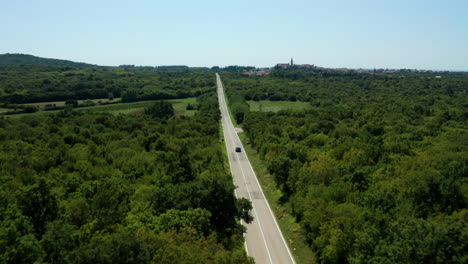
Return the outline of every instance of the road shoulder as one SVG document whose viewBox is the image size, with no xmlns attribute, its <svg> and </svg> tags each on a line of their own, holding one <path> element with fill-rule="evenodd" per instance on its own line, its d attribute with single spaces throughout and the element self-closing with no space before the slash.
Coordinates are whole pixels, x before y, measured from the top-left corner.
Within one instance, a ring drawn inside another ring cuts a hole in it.
<svg viewBox="0 0 468 264">
<path fill-rule="evenodd" d="M 275 216 L 282 233 L 295 259 L 296 263 L 317 263 L 316 258 L 307 243 L 305 235 L 293 216 L 289 213 L 290 209 L 289 203 L 285 203 L 281 204 L 279 201 L 281 196 L 280 190 L 276 188 L 273 177 L 268 173 L 265 165 L 256 152 L 249 143 L 244 133 L 238 133 L 239 136 L 243 144 L 245 153 L 247 152 L 249 159 L 263 190 L 264 194 L 266 197 Z"/>
</svg>

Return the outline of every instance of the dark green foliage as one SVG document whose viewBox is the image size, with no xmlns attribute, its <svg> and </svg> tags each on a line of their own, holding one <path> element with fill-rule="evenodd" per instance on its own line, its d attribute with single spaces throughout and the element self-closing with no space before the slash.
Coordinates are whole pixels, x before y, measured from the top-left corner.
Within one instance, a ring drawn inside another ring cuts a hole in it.
<svg viewBox="0 0 468 264">
<path fill-rule="evenodd" d="M 42 247 L 46 254 L 45 260 L 51 263 L 55 263 L 72 262 L 72 259 L 70 257 L 70 253 L 74 248 L 78 246 L 79 242 L 79 232 L 75 226 L 63 221 L 57 220 L 48 223 L 47 227 L 47 231 L 44 235 L 41 241 Z"/>
<path fill-rule="evenodd" d="M 24 112 L 27 113 L 33 113 L 38 111 L 39 109 L 37 107 L 33 106 L 27 106 L 24 108 Z"/>
<path fill-rule="evenodd" d="M 243 122 L 245 114 L 245 112 L 238 111 L 236 112 L 235 113 L 236 121 L 239 125 L 240 124 Z"/>
<path fill-rule="evenodd" d="M 252 204 L 251 203 L 248 199 L 244 198 L 240 198 L 237 202 L 237 209 L 241 219 L 245 221 L 247 223 L 251 223 L 254 219 L 250 212 L 253 208 Z"/>
<path fill-rule="evenodd" d="M 242 123 L 244 119 L 245 113 L 249 111 L 249 106 L 244 99 L 240 96 L 234 93 L 232 93 L 228 90 L 225 95 L 227 95 L 229 100 L 228 101 L 230 109 L 230 111 L 234 114 L 235 118 L 235 120 L 238 124 Z"/>
<path fill-rule="evenodd" d="M 67 100 L 65 103 L 66 107 L 68 105 L 74 108 L 78 107 L 78 101 L 76 100 Z"/>
<path fill-rule="evenodd" d="M 224 164 L 221 144 L 219 140 L 219 112 L 215 93 L 202 95 L 197 103 L 201 110 L 191 117 L 177 117 L 166 119 L 153 118 L 147 115 L 113 115 L 82 113 L 71 110 L 54 115 L 30 117 L 19 119 L 0 119 L 0 193 L 0 263 L 232 263 L 251 263 L 243 250 L 241 218 L 249 222 L 251 205 L 248 201 L 235 199 L 232 180 Z"/>
<path fill-rule="evenodd" d="M 3 263 L 32 263 L 35 261 L 41 261 L 44 257 L 46 255 L 34 233 L 33 227 L 28 217 L 24 216 L 14 204 L 7 206 L 7 204 L 0 204 L 0 206 L 6 206 L 0 210 L 0 261 Z"/>
<path fill-rule="evenodd" d="M 418 218 L 408 218 L 400 217 L 391 221 L 384 233 L 380 233 L 373 227 L 372 231 L 358 233 L 356 240 L 355 245 L 359 253 L 351 257 L 351 263 L 381 263 L 385 261 L 395 263 L 465 263 L 468 259 L 466 253 L 468 247 L 464 241 L 468 238 L 467 225 L 467 211 L 464 210 L 451 216 L 440 216 L 426 220 Z M 387 238 L 383 240 L 380 236 Z"/>
<path fill-rule="evenodd" d="M 253 70 L 256 68 L 252 66 L 246 66 L 230 65 L 232 66 L 227 66 L 223 68 L 222 67 L 222 71 L 229 72 L 240 72 Z M 212 68 L 215 70 L 219 69 L 220 68 L 216 66 Z"/>
<path fill-rule="evenodd" d="M 225 73 L 223 80 L 232 97 L 263 100 L 285 100 L 289 98 L 311 102 L 312 109 L 299 111 L 281 111 L 277 113 L 257 112 L 245 112 L 243 127 L 252 146 L 257 150 L 282 193 L 282 198 L 304 230 L 307 240 L 320 263 L 466 263 L 468 248 L 466 241 L 468 237 L 468 184 L 467 180 L 468 154 L 468 140 L 466 88 L 468 84 L 468 75 L 464 73 L 441 73 L 441 80 L 428 73 L 405 73 L 405 79 L 395 75 L 348 74 L 344 75 L 320 72 L 278 71 L 267 77 L 250 77 Z"/>
<path fill-rule="evenodd" d="M 170 102 L 162 101 L 158 101 L 151 106 L 147 108 L 145 108 L 145 114 L 152 116 L 154 118 L 159 118 L 166 119 L 173 116 L 174 114 L 174 109 L 171 103 Z"/>
<path fill-rule="evenodd" d="M 242 248 L 229 251 L 219 244 L 213 236 L 205 238 L 200 238 L 188 232 L 179 233 L 175 231 L 156 233 L 149 229 L 141 228 L 136 230 L 120 230 L 111 234 L 106 234 L 93 237 L 90 242 L 72 252 L 73 263 L 106 263 L 110 264 L 119 263 L 153 263 L 170 264 L 174 263 L 189 264 L 195 263 L 202 264 L 206 263 L 210 264 L 219 263 L 233 264 L 240 263 L 254 263 L 246 258 Z"/>
<path fill-rule="evenodd" d="M 201 208 L 211 212 L 211 222 L 217 231 L 221 231 L 235 227 L 234 217 L 238 215 L 239 211 L 237 210 L 235 198 L 231 195 L 234 191 L 234 186 L 224 180 L 216 179 L 203 179 L 201 180 L 177 185 L 167 185 L 154 191 L 152 198 L 152 203 L 153 207 L 156 212 L 165 212 L 166 208 L 172 208 L 180 210 L 187 210 L 191 208 Z"/>
<path fill-rule="evenodd" d="M 0 103 L 11 104 L 17 104 L 39 102 L 48 102 L 72 100 L 79 100 L 121 97 L 123 102 L 131 102 L 145 100 L 159 100 L 194 97 L 214 90 L 215 85 L 212 73 L 203 69 L 137 67 L 131 68 L 109 67 L 76 67 L 72 66 L 62 67 L 43 65 L 11 65 L 0 65 Z"/>
<path fill-rule="evenodd" d="M 285 189 L 287 185 L 284 183 L 288 183 L 289 171 L 290 170 L 292 165 L 290 159 L 286 157 L 278 157 L 278 158 L 271 159 L 273 160 L 268 164 L 268 167 L 269 173 L 273 175 L 275 179 L 277 186 L 279 186 L 283 185 L 283 189 Z"/>
<path fill-rule="evenodd" d="M 119 223 L 123 220 L 130 208 L 130 196 L 134 191 L 120 179 L 112 178 L 108 179 L 104 179 L 98 182 L 96 186 L 90 202 L 90 210 L 95 219 L 97 219 L 98 223 L 104 226 L 110 225 L 115 223 Z"/>
<path fill-rule="evenodd" d="M 30 218 L 30 220 L 33 225 L 36 235 L 40 239 L 45 232 L 47 222 L 51 221 L 57 217 L 57 202 L 55 197 L 51 194 L 50 187 L 43 178 L 39 178 L 39 183 L 25 188 L 23 192 L 20 196 L 18 201 L 24 215 Z"/>
<path fill-rule="evenodd" d="M 191 103 L 187 104 L 186 109 L 187 110 L 195 110 L 195 107 L 191 104 L 189 104 Z"/>
</svg>

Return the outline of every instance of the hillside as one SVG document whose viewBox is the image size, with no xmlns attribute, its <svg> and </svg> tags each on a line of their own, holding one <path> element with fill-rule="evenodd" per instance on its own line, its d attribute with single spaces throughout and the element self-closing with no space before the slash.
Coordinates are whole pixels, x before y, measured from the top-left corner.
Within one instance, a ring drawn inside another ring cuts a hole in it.
<svg viewBox="0 0 468 264">
<path fill-rule="evenodd" d="M 37 57 L 32 55 L 22 54 L 12 54 L 6 53 L 8 54 L 0 54 L 0 66 L 4 66 L 27 65 L 38 65 L 47 66 L 70 67 L 74 67 L 83 68 L 90 67 L 94 67 L 97 65 L 88 64 L 86 63 L 76 62 L 65 60 L 45 58 Z"/>
</svg>

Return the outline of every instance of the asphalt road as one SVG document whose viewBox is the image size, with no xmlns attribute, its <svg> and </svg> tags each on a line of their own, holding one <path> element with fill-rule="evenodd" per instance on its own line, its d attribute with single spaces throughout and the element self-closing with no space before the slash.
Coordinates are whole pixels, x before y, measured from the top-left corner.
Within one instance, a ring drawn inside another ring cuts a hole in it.
<svg viewBox="0 0 468 264">
<path fill-rule="evenodd" d="M 276 263 L 280 264 L 295 263 L 290 251 L 276 221 L 275 217 L 263 193 L 262 189 L 254 172 L 235 129 L 229 114 L 224 95 L 223 86 L 219 75 L 216 73 L 218 97 L 222 118 L 223 132 L 228 154 L 230 167 L 236 187 L 236 196 L 246 198 L 252 201 L 253 207 L 252 214 L 255 220 L 249 224 L 242 223 L 247 227 L 245 247 L 248 255 L 254 258 L 257 263 L 261 264 L 266 263 L 271 264 Z M 242 152 L 235 152 L 235 147 L 242 147 Z"/>
</svg>

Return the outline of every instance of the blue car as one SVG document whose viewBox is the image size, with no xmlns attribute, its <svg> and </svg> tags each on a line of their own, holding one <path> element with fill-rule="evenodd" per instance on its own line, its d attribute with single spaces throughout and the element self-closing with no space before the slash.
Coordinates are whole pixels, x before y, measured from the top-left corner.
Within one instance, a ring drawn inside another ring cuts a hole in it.
<svg viewBox="0 0 468 264">
<path fill-rule="evenodd" d="M 235 150 L 237 152 L 241 152 L 241 147 L 236 147 Z"/>
</svg>

